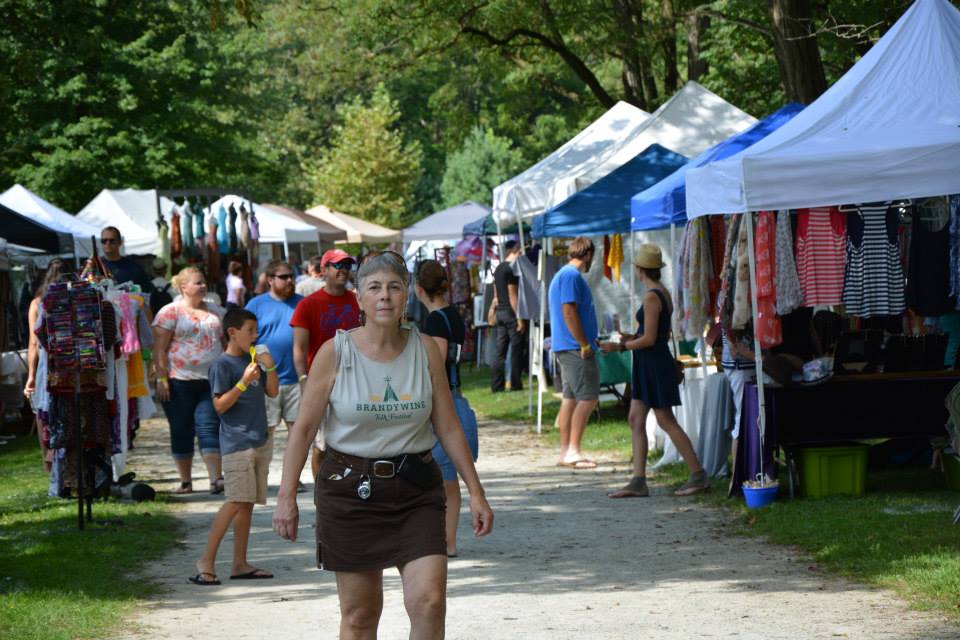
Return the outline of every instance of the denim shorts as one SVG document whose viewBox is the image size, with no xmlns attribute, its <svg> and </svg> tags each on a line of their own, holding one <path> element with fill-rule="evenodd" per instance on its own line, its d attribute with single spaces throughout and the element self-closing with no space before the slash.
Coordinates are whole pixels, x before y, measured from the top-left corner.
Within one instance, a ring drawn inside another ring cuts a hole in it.
<svg viewBox="0 0 960 640">
<path fill-rule="evenodd" d="M 476 417 L 466 398 L 455 392 L 453 398 L 456 411 L 474 461 L 478 460 L 478 429 Z M 455 466 L 447 456 L 439 441 L 434 446 L 432 452 L 434 458 L 440 467 L 442 475 L 444 481 L 457 481 L 457 472 Z"/>
<path fill-rule="evenodd" d="M 220 420 L 213 407 L 211 389 L 208 380 L 189 380 L 169 379 L 170 400 L 161 403 L 169 423 L 172 456 L 176 459 L 194 457 L 194 439 L 199 440 L 201 454 L 219 454 L 220 450 L 219 434 Z"/>
</svg>

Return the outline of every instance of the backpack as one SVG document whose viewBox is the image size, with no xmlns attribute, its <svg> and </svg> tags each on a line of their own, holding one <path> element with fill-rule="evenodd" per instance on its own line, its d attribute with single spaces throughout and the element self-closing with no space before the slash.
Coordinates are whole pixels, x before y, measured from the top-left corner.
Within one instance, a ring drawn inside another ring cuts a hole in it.
<svg viewBox="0 0 960 640">
<path fill-rule="evenodd" d="M 172 284 L 168 283 L 163 289 L 157 289 L 149 296 L 149 302 L 152 314 L 155 316 L 164 306 L 173 302 L 173 298 L 170 291 Z"/>
</svg>

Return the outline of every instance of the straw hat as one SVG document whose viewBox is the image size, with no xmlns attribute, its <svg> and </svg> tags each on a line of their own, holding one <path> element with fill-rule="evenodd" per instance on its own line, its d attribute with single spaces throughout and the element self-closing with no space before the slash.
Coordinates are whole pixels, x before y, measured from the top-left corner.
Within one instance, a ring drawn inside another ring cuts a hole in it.
<svg viewBox="0 0 960 640">
<path fill-rule="evenodd" d="M 664 266 L 661 249 L 656 244 L 641 244 L 637 249 L 634 258 L 634 265 L 638 267 L 649 269 L 659 269 Z"/>
</svg>

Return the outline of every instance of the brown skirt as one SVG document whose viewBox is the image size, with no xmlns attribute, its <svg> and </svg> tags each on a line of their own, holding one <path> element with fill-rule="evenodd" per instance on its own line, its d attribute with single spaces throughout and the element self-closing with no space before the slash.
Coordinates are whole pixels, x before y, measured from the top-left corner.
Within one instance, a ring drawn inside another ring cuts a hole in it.
<svg viewBox="0 0 960 640">
<path fill-rule="evenodd" d="M 396 566 L 429 555 L 445 555 L 445 494 L 440 470 L 435 461 L 430 462 L 436 478 L 435 487 L 425 490 L 399 477 L 384 479 L 370 476 L 371 492 L 369 499 L 363 500 L 357 495 L 362 475 L 353 471 L 344 477 L 345 465 L 326 456 L 322 463 L 315 486 L 317 561 L 318 568 L 333 571 L 374 571 Z"/>
</svg>

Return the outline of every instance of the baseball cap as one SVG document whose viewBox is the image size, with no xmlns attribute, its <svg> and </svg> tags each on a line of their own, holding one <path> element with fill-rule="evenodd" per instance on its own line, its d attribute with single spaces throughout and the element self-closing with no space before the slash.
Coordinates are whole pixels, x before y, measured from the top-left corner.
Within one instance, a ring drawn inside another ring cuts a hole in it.
<svg viewBox="0 0 960 640">
<path fill-rule="evenodd" d="M 329 264 L 334 264 L 345 261 L 355 262 L 354 258 L 344 251 L 339 249 L 331 249 L 324 253 L 321 262 L 321 268 L 325 268 Z"/>
</svg>

